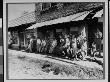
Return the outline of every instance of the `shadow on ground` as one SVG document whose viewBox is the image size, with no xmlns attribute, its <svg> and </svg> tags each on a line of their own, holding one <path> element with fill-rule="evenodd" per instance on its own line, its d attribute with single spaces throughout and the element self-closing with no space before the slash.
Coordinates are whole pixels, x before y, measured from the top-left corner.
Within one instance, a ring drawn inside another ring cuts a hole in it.
<svg viewBox="0 0 110 82">
<path fill-rule="evenodd" d="M 87 58 L 86 59 L 91 62 L 95 62 L 102 66 L 103 66 L 103 64 L 100 60 Z"/>
</svg>

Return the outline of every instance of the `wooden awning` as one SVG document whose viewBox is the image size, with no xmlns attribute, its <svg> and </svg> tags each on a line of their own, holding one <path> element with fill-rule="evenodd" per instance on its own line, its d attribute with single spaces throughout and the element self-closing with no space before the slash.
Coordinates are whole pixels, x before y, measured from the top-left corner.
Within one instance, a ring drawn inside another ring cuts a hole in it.
<svg viewBox="0 0 110 82">
<path fill-rule="evenodd" d="M 92 11 L 86 11 L 84 12 L 79 13 L 72 15 L 68 16 L 59 18 L 54 20 L 47 21 L 39 23 L 37 23 L 33 25 L 26 29 L 33 29 L 44 26 L 52 25 L 62 23 L 73 21 L 77 21 L 82 20 Z"/>
</svg>

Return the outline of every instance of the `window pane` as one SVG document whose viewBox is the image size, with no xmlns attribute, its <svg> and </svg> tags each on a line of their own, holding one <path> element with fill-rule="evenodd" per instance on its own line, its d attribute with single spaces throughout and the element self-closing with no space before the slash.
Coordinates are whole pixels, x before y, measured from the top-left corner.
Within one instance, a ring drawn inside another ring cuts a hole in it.
<svg viewBox="0 0 110 82">
<path fill-rule="evenodd" d="M 51 3 L 51 6 L 56 6 L 58 4 L 56 3 Z"/>
<path fill-rule="evenodd" d="M 50 7 L 50 3 L 42 3 L 42 10 Z"/>
</svg>

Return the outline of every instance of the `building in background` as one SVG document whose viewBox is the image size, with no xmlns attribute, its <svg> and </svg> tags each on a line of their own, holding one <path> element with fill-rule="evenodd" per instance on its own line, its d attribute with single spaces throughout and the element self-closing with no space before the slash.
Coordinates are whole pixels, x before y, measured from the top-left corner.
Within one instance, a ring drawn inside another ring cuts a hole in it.
<svg viewBox="0 0 110 82">
<path fill-rule="evenodd" d="M 73 35 L 77 37 L 77 41 L 78 40 L 81 42 L 76 42 L 77 48 L 77 49 L 81 48 L 85 45 L 84 51 L 87 53 L 88 50 L 89 52 L 89 48 L 91 48 L 93 43 L 97 44 L 96 45 L 96 49 L 100 51 L 101 53 L 103 50 L 103 27 L 104 29 L 103 24 L 104 23 L 103 18 L 104 18 L 103 9 L 104 4 L 103 3 L 95 2 L 97 3 L 87 2 L 78 2 L 68 3 L 70 2 L 62 3 L 50 3 L 46 2 L 48 3 L 36 3 L 35 6 L 35 11 L 31 12 L 32 13 L 27 13 L 24 15 L 14 20 L 8 22 L 8 30 L 10 35 L 8 36 L 12 37 L 13 41 L 13 48 L 20 49 L 24 49 L 28 44 L 30 37 L 34 35 L 37 38 L 44 40 L 49 39 L 47 40 L 54 39 L 59 39 L 60 35 L 63 39 L 63 37 L 67 36 L 71 39 Z M 82 45 L 78 47 L 78 43 Z M 10 44 L 10 39 L 9 42 Z M 86 41 L 86 45 L 85 44 Z"/>
</svg>

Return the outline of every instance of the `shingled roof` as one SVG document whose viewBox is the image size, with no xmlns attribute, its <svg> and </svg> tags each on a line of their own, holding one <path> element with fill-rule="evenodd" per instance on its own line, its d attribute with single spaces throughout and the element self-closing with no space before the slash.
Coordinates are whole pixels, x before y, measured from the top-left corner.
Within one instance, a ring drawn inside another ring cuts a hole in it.
<svg viewBox="0 0 110 82">
<path fill-rule="evenodd" d="M 8 22 L 8 27 L 12 27 L 19 26 L 19 25 L 31 23 L 36 22 L 37 23 L 46 21 L 56 19 L 62 17 L 63 17 L 74 14 L 85 11 L 88 11 L 94 9 L 98 7 L 103 6 L 103 3 L 96 2 L 95 4 L 95 2 L 93 3 L 88 2 L 88 3 L 83 2 L 81 3 L 82 2 L 78 3 L 78 1 L 76 5 L 76 3 L 74 3 L 66 7 L 63 7 L 63 9 L 57 10 L 55 13 L 54 11 L 52 12 L 41 14 L 40 15 L 36 17 L 36 12 L 34 11 L 26 14 L 22 16 Z"/>
</svg>

